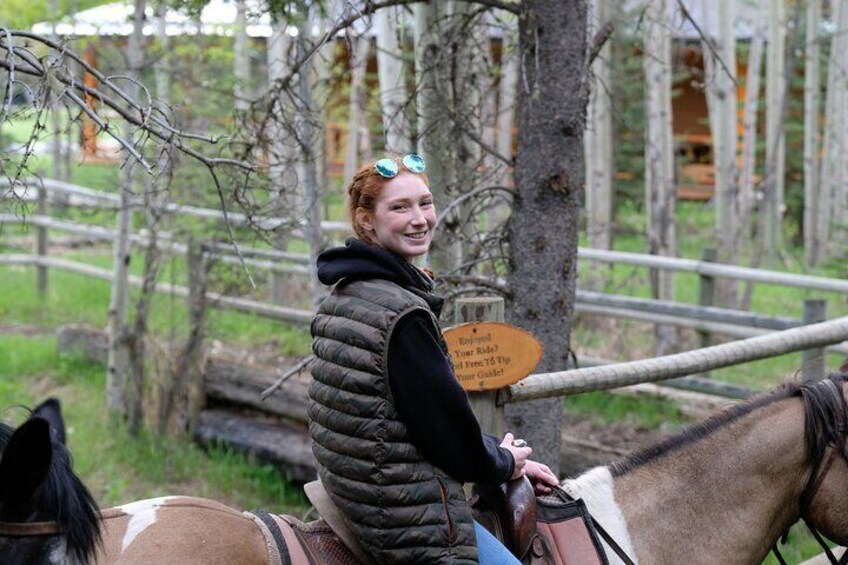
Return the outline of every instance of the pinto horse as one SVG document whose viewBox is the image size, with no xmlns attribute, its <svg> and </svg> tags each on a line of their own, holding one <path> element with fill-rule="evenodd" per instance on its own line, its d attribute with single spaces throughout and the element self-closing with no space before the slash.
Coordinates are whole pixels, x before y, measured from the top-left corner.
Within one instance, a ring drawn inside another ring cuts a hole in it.
<svg viewBox="0 0 848 565">
<path fill-rule="evenodd" d="M 846 449 L 848 375 L 842 373 L 811 384 L 790 383 L 728 409 L 664 441 L 641 450 L 606 467 L 599 467 L 563 484 L 565 490 L 584 499 L 596 519 L 635 562 L 642 564 L 760 564 L 782 535 L 800 518 L 837 544 L 848 544 L 848 455 Z M 0 563 L 121 563 L 257 564 L 275 562 L 262 529 L 261 520 L 212 501 L 183 497 L 170 497 L 141 501 L 102 511 L 98 516 L 90 496 L 73 474 L 57 428 L 46 422 L 42 406 L 16 431 L 0 429 Z M 294 564 L 297 539 L 286 538 Z M 618 557 L 608 550 L 609 563 L 621 563 Z M 329 557 L 317 563 L 338 563 Z"/>
</svg>

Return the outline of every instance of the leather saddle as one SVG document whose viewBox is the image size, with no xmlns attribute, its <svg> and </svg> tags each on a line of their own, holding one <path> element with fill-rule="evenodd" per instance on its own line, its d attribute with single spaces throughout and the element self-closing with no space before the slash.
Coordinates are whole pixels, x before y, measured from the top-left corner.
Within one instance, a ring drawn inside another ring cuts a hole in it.
<svg viewBox="0 0 848 565">
<path fill-rule="evenodd" d="M 553 528 L 544 522 L 550 518 L 548 509 L 543 504 L 541 515 L 532 486 L 526 477 L 497 486 L 476 487 L 470 501 L 475 519 L 502 541 L 506 547 L 526 565 L 605 565 L 607 561 L 591 525 L 585 526 L 586 517 L 581 510 L 586 506 L 564 509 L 566 513 L 558 512 L 561 526 L 568 522 L 569 526 Z M 274 539 L 280 557 L 270 561 L 284 565 L 364 565 L 370 561 L 318 480 L 306 485 L 304 489 L 309 499 L 322 518 L 306 523 L 288 515 L 278 516 L 257 511 L 252 513 L 267 526 L 266 536 Z"/>
</svg>

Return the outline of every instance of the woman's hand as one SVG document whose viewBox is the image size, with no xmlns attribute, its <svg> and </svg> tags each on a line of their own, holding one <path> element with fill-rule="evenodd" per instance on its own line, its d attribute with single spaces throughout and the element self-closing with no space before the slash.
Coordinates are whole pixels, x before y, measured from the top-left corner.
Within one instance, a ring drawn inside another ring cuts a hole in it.
<svg viewBox="0 0 848 565">
<path fill-rule="evenodd" d="M 551 492 L 553 486 L 557 486 L 559 482 L 555 474 L 551 471 L 547 465 L 531 460 L 526 460 L 524 468 L 524 473 L 530 480 L 534 487 L 536 494 L 547 494 Z"/>
<path fill-rule="evenodd" d="M 506 433 L 500 447 L 504 448 L 512 454 L 514 461 L 514 471 L 510 479 L 517 479 L 525 474 L 525 467 L 527 459 L 532 452 L 531 448 L 526 446 L 526 442 L 522 440 L 515 440 L 512 433 Z"/>
<path fill-rule="evenodd" d="M 512 433 L 507 433 L 504 438 L 500 446 L 508 450 L 513 456 L 515 463 L 514 472 L 510 479 L 513 480 L 526 475 L 533 485 L 537 494 L 547 494 L 551 492 L 551 487 L 559 485 L 558 479 L 555 474 L 551 471 L 547 465 L 528 459 L 532 452 L 532 448 L 528 447 L 525 441 L 515 439 Z"/>
</svg>

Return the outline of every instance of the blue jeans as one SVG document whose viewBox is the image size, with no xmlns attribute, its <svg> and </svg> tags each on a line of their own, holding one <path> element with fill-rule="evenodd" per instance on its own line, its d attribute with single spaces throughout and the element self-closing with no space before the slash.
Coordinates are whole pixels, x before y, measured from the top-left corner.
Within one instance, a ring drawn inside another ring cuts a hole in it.
<svg viewBox="0 0 848 565">
<path fill-rule="evenodd" d="M 497 538 L 476 521 L 474 521 L 475 530 L 477 541 L 479 565 L 521 565 L 518 560 Z"/>
</svg>

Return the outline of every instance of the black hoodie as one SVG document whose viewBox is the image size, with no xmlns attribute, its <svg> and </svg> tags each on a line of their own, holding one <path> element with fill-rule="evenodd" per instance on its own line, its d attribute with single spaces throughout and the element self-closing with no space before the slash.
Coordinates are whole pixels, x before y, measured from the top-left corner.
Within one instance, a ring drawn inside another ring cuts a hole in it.
<svg viewBox="0 0 848 565">
<path fill-rule="evenodd" d="M 388 379 L 396 410 L 407 427 L 412 441 L 429 461 L 459 481 L 491 484 L 506 481 L 513 474 L 514 462 L 510 452 L 499 447 L 500 440 L 494 436 L 482 433 L 464 392 L 453 373 L 452 365 L 440 346 L 438 331 L 427 314 L 419 311 L 405 315 L 396 325 L 388 347 Z M 391 251 L 348 238 L 345 246 L 328 250 L 318 257 L 318 276 L 322 283 L 332 285 L 342 280 L 385 279 L 411 290 L 422 296 L 438 317 L 443 300 L 432 295 L 433 282 L 427 275 Z"/>
</svg>

